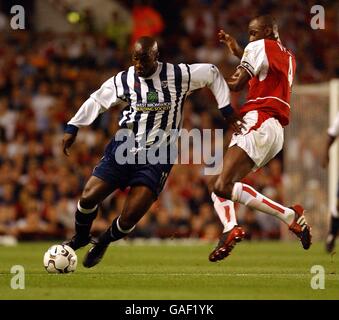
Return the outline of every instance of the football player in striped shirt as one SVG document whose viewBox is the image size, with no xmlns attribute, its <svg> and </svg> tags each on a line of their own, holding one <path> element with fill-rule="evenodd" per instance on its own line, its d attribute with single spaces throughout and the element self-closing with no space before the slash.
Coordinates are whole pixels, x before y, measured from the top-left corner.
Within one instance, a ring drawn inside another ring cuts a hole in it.
<svg viewBox="0 0 339 320">
<path fill-rule="evenodd" d="M 159 52 L 157 42 L 151 37 L 142 37 L 136 42 L 133 52 L 133 65 L 127 70 L 120 72 L 109 79 L 85 101 L 73 118 L 68 122 L 63 139 L 63 151 L 67 155 L 80 127 L 89 125 L 102 113 L 124 101 L 129 105 L 122 111 L 119 123 L 120 127 L 128 130 L 133 136 L 133 144 L 127 152 L 136 156 L 137 160 L 147 150 L 155 144 L 171 146 L 175 143 L 172 132 L 179 132 L 182 125 L 183 107 L 185 99 L 189 92 L 207 86 L 215 96 L 219 108 L 224 115 L 231 111 L 229 89 L 223 77 L 215 66 L 210 64 L 172 64 L 158 61 Z M 99 204 L 116 189 L 130 188 L 123 210 L 113 222 L 106 232 L 100 235 L 97 243 L 91 247 L 84 259 L 83 263 L 85 267 L 93 267 L 101 260 L 110 242 L 119 240 L 131 232 L 139 221 L 157 198 L 162 189 L 174 162 L 169 159 L 163 163 L 152 164 L 146 161 L 141 163 L 137 161 L 133 164 L 121 164 L 121 155 L 120 148 L 123 143 L 116 135 L 106 147 L 103 158 L 94 169 L 92 174 L 85 186 L 75 214 L 75 235 L 70 241 L 64 242 L 75 250 L 88 244 L 91 240 L 90 233 L 91 225 L 97 214 Z M 232 115 L 227 118 L 230 123 L 234 122 L 236 116 Z M 162 133 L 160 138 L 158 132 Z"/>
</svg>

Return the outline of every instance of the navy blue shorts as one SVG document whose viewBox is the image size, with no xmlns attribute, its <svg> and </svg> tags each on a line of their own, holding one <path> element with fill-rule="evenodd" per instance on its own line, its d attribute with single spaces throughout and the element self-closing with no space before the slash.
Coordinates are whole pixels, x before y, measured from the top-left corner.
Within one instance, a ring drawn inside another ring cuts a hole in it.
<svg viewBox="0 0 339 320">
<path fill-rule="evenodd" d="M 127 187 L 141 185 L 149 187 L 157 198 L 162 190 L 169 174 L 173 164 L 148 164 L 150 163 L 142 164 L 119 164 L 116 160 L 114 155 L 117 148 L 122 142 L 112 139 L 110 143 L 107 146 L 103 157 L 93 171 L 92 175 L 97 177 L 112 185 L 114 187 L 123 190 Z"/>
</svg>

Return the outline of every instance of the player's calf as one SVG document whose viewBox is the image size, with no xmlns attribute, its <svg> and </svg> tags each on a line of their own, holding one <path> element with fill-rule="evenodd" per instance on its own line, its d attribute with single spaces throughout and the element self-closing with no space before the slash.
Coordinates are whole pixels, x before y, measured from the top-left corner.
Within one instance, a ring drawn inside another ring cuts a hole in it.
<svg viewBox="0 0 339 320">
<path fill-rule="evenodd" d="M 90 230 L 93 222 L 97 215 L 98 209 L 97 205 L 90 207 L 86 207 L 79 201 L 77 206 L 77 210 L 75 214 L 75 234 L 71 240 L 65 241 L 63 244 L 70 246 L 74 251 L 82 247 L 87 245 L 91 241 Z"/>
</svg>

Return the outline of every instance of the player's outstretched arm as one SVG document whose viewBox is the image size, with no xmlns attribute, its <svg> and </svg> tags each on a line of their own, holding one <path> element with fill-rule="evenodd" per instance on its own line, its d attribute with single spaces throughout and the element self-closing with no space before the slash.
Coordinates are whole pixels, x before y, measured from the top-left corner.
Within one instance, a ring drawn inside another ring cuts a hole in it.
<svg viewBox="0 0 339 320">
<path fill-rule="evenodd" d="M 115 76 L 106 81 L 103 85 L 88 98 L 73 117 L 67 124 L 64 135 L 62 143 L 63 147 L 63 153 L 68 156 L 69 154 L 69 149 L 72 145 L 76 139 L 77 133 L 79 128 L 92 124 L 94 120 L 98 117 L 98 115 L 107 110 L 113 106 L 119 105 L 122 101 L 117 95 L 114 82 Z"/>
<path fill-rule="evenodd" d="M 218 34 L 219 40 L 219 41 L 223 43 L 227 46 L 231 53 L 240 59 L 242 58 L 244 50 L 242 49 L 238 43 L 235 38 L 234 38 L 228 34 L 223 30 L 220 30 Z"/>
<path fill-rule="evenodd" d="M 243 89 L 251 78 L 248 72 L 244 69 L 240 67 L 239 67 L 233 75 L 226 81 L 230 90 L 233 91 L 239 91 Z"/>
</svg>

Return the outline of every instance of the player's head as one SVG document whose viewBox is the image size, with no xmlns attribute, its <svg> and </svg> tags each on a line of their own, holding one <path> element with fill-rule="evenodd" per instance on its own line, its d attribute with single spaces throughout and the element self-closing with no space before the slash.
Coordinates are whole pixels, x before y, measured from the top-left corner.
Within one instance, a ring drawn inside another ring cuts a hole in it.
<svg viewBox="0 0 339 320">
<path fill-rule="evenodd" d="M 141 77 L 147 77 L 151 75 L 156 71 L 157 67 L 157 61 L 159 54 L 158 49 L 158 45 L 155 39 L 151 37 L 145 36 L 138 39 L 134 45 L 132 55 L 132 61 L 135 68 L 136 73 Z"/>
<path fill-rule="evenodd" d="M 262 15 L 257 17 L 256 17 L 250 21 L 248 30 L 249 34 L 249 40 L 250 42 L 258 40 L 265 39 L 279 40 L 278 27 L 275 18 L 270 15 Z"/>
</svg>

